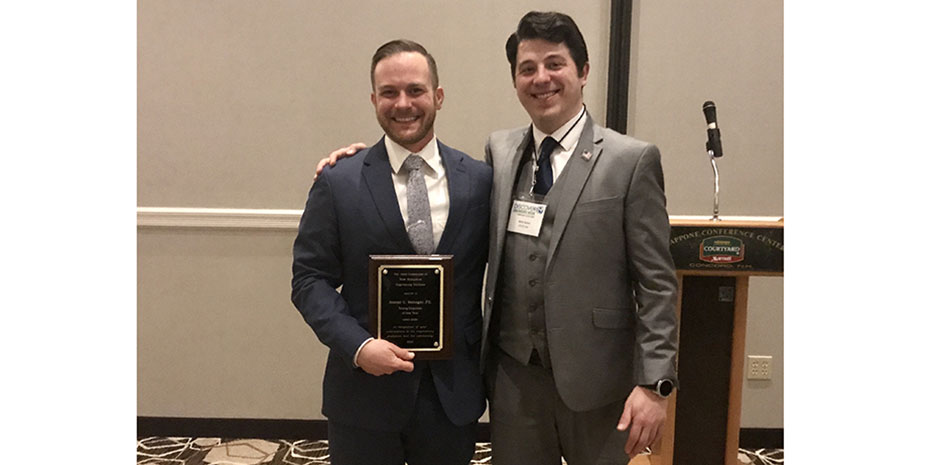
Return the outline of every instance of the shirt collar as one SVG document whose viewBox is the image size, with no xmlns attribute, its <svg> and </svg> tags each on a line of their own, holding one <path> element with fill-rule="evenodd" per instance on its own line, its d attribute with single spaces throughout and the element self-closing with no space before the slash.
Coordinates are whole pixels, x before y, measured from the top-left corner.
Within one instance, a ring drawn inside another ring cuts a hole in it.
<svg viewBox="0 0 940 465">
<path fill-rule="evenodd" d="M 563 151 L 571 151 L 575 146 L 580 137 L 587 119 L 582 117 L 582 113 L 586 112 L 586 108 L 582 105 L 582 110 L 575 115 L 550 135 L 559 143 Z M 534 141 L 536 150 L 540 147 L 542 142 L 549 134 L 544 133 L 532 124 Z M 558 139 L 564 136 L 563 140 Z"/>
<path fill-rule="evenodd" d="M 444 175 L 444 167 L 439 152 L 436 134 L 417 154 L 430 166 L 438 177 Z M 405 160 L 412 152 L 392 140 L 387 135 L 383 138 L 390 163 L 394 173 L 398 174 Z"/>
</svg>

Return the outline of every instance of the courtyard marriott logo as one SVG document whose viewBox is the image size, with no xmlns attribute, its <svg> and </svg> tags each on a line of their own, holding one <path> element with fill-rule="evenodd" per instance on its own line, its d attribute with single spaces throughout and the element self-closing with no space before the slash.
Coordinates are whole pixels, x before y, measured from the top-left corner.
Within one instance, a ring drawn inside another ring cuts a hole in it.
<svg viewBox="0 0 940 465">
<path fill-rule="evenodd" d="M 699 259 L 708 263 L 718 263 L 723 264 L 740 262 L 744 260 L 745 252 L 745 248 L 743 242 L 739 239 L 728 236 L 715 236 L 704 239 L 699 247 Z"/>
</svg>

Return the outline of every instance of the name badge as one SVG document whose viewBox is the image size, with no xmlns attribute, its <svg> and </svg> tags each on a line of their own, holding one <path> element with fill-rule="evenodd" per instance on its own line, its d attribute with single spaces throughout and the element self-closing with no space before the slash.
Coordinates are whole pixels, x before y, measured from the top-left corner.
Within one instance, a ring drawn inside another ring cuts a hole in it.
<svg viewBox="0 0 940 465">
<path fill-rule="evenodd" d="M 511 213 L 509 218 L 508 231 L 535 237 L 538 237 L 543 219 L 548 205 L 520 200 L 515 200 L 513 203 Z"/>
</svg>

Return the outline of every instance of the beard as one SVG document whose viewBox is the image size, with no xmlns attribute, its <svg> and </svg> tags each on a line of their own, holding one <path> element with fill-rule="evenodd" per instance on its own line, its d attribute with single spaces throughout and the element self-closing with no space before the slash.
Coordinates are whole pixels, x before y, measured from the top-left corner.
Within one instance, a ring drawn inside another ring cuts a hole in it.
<svg viewBox="0 0 940 465">
<path fill-rule="evenodd" d="M 403 147 L 407 147 L 423 140 L 432 131 L 437 112 L 432 112 L 424 114 L 424 119 L 419 119 L 417 128 L 413 130 L 410 128 L 406 129 L 402 129 L 399 124 L 394 122 L 391 117 L 386 117 L 380 116 L 377 120 L 387 136 L 392 140 Z"/>
</svg>

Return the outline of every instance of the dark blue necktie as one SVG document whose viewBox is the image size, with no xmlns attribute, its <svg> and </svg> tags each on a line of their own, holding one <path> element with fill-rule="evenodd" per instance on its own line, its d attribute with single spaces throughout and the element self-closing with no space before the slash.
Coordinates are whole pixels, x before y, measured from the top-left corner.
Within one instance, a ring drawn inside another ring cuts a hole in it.
<svg viewBox="0 0 940 465">
<path fill-rule="evenodd" d="M 551 137 L 546 137 L 543 141 L 539 150 L 539 155 L 537 161 L 538 168 L 536 174 L 536 182 L 533 191 L 535 194 L 546 195 L 553 183 L 553 174 L 550 155 L 559 144 Z"/>
</svg>

